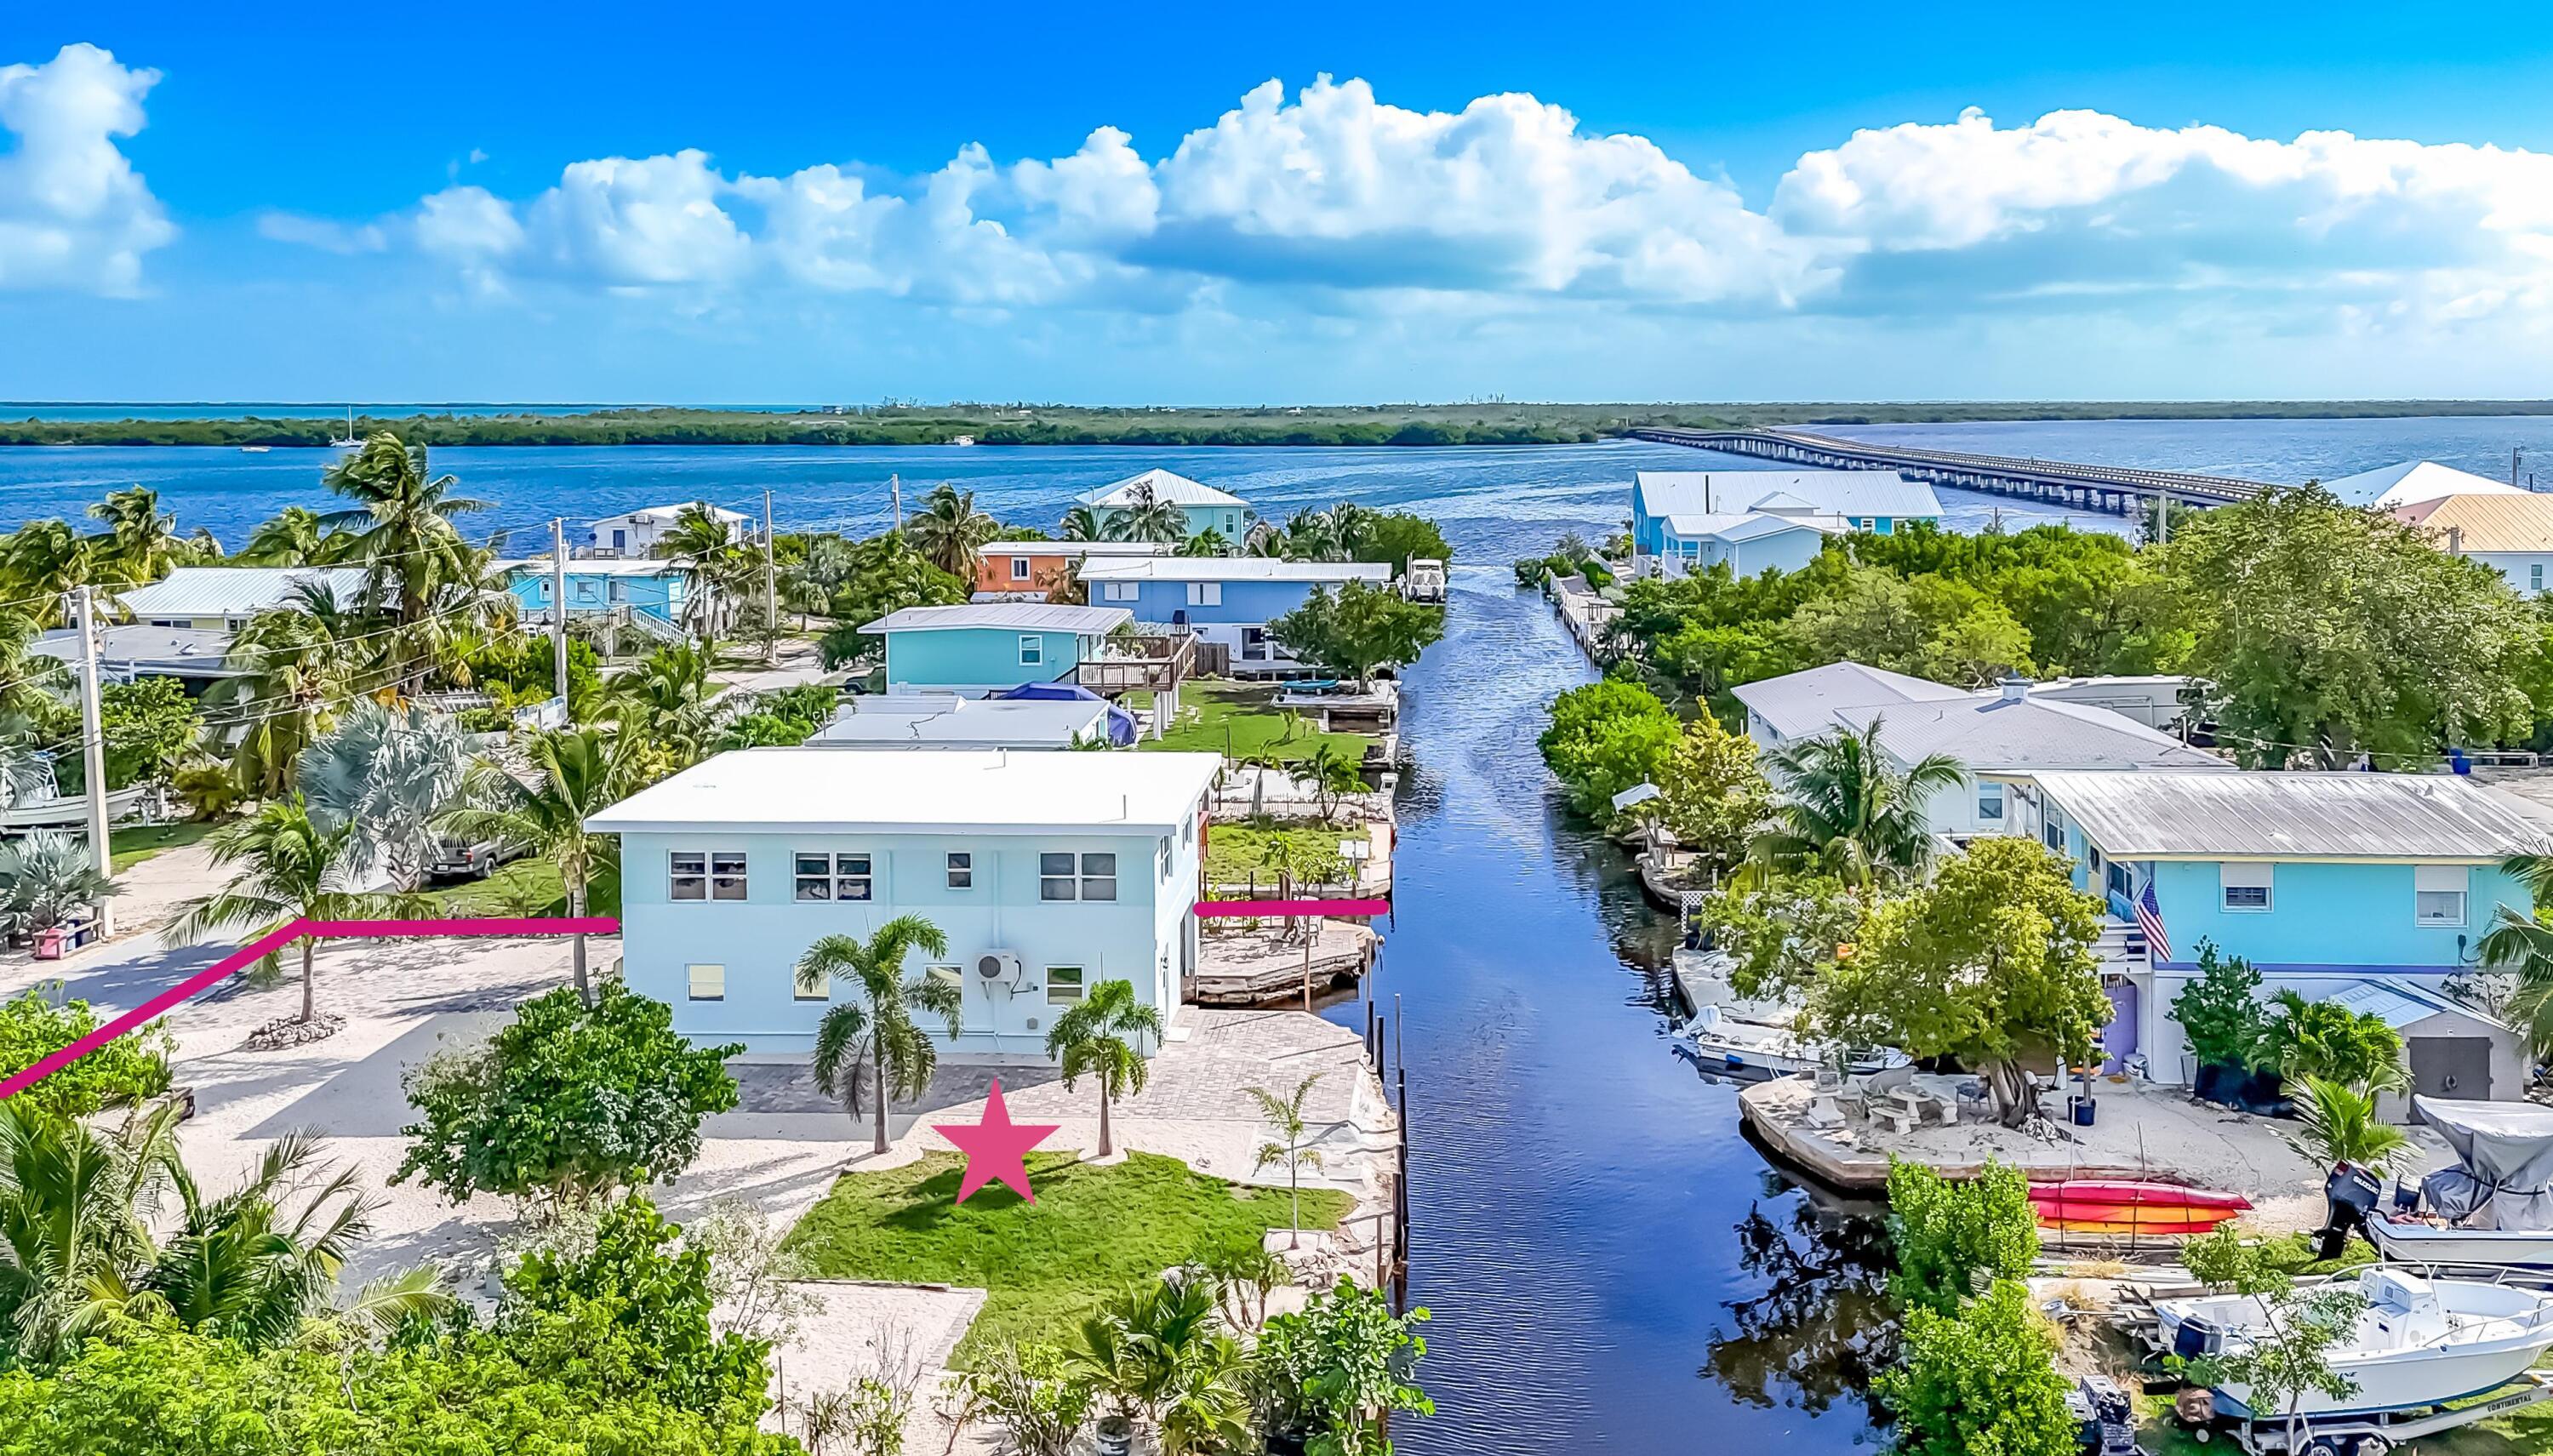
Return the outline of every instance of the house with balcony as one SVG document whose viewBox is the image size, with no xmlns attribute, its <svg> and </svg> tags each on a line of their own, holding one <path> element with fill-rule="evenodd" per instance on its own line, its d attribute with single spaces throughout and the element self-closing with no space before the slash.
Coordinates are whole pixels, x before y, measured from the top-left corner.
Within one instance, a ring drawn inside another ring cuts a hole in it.
<svg viewBox="0 0 2553 1456">
<path fill-rule="evenodd" d="M 1856 531 L 1888 534 L 1915 522 L 1939 523 L 1942 508 L 1931 486 L 1890 471 L 1850 470 L 1763 471 L 1637 471 L 1632 490 L 1632 569 L 1635 576 L 1675 576 L 1720 564 L 1743 576 L 1769 569 L 1796 571 L 1815 558 L 1828 537 Z"/>
<path fill-rule="evenodd" d="M 1104 980 L 1123 979 L 1175 1026 L 1183 982 L 1196 966 L 1201 852 L 1208 794 L 1222 761 L 1213 753 L 881 752 L 806 746 L 728 751 L 637 793 L 587 820 L 589 831 L 620 836 L 623 882 L 623 976 L 630 988 L 670 1004 L 676 1031 L 699 1042 L 741 1041 L 751 1054 L 804 1057 L 822 1017 L 844 992 L 837 984 L 799 985 L 794 966 L 826 935 L 868 936 L 899 915 L 920 915 L 947 937 L 945 955 L 913 954 L 906 972 L 941 976 L 961 987 L 963 1011 L 956 1036 L 929 1017 L 922 1025 L 954 1059 L 1045 1063 L 1043 1040 L 1054 1019 Z"/>
<path fill-rule="evenodd" d="M 674 562 L 654 559 L 571 558 L 565 570 L 565 600 L 569 619 L 639 616 L 675 627 L 686 622 L 692 606 L 690 573 Z M 549 621 L 554 585 L 554 563 L 549 557 L 498 562 L 526 621 Z"/>
<path fill-rule="evenodd" d="M 1140 559 L 1165 555 L 1172 548 L 1161 542 L 1029 540 L 989 542 L 981 548 L 973 588 L 973 601 L 1046 601 L 1056 589 L 1072 581 L 1076 570 L 1086 560 Z"/>
<path fill-rule="evenodd" d="M 2108 980 L 2116 1013 L 2103 1043 L 2116 1064 L 2139 1060 L 2153 1079 L 2180 1083 L 2190 1073 L 2171 1002 L 2195 973 L 2202 941 L 2259 969 L 2265 994 L 2285 988 L 2381 1014 L 2404 1036 L 2414 1092 L 2471 1099 L 2522 1096 L 2528 1061 L 2516 1033 L 2459 995 L 2461 979 L 2479 968 L 2478 945 L 2501 907 L 2532 913 L 2526 887 L 2500 867 L 2506 856 L 2544 848 L 2543 833 L 2493 792 L 2447 774 L 2138 771 L 2036 774 L 2043 841 L 2070 860 L 2077 886 L 2102 900 L 2113 927 Z"/>
<path fill-rule="evenodd" d="M 700 502 L 646 507 L 594 521 L 587 527 L 585 547 L 589 554 L 606 557 L 652 557 L 665 536 L 688 511 L 702 508 L 726 527 L 731 540 L 746 530 L 749 519 L 744 513 Z"/>
<path fill-rule="evenodd" d="M 1156 468 L 1085 493 L 1079 500 L 1098 519 L 1104 531 L 1112 521 L 1147 497 L 1178 506 L 1186 518 L 1186 534 L 1192 537 L 1211 528 L 1236 549 L 1255 514 L 1245 500 L 1167 470 Z"/>
<path fill-rule="evenodd" d="M 1079 574 L 1091 606 L 1126 609 L 1141 622 L 1167 624 L 1223 651 L 1229 672 L 1243 677 L 1304 671 L 1267 631 L 1267 623 L 1301 607 L 1316 587 L 1335 591 L 1352 581 L 1383 589 L 1391 583 L 1392 567 L 1384 563 L 1290 561 L 1260 557 L 1163 557 L 1147 559 L 1085 560 Z"/>
<path fill-rule="evenodd" d="M 883 638 L 886 691 L 890 693 L 933 692 L 979 698 L 1024 684 L 1076 680 L 1081 664 L 1101 657 L 1110 634 L 1132 623 L 1133 614 L 1117 606 L 1061 606 L 1040 603 L 992 603 L 903 609 L 861 626 L 858 632 Z"/>
</svg>

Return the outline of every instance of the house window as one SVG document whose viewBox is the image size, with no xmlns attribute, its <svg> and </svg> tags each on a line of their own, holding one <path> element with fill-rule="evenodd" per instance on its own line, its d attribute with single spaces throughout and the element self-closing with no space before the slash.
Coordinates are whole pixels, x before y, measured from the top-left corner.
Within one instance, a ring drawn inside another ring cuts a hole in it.
<svg viewBox="0 0 2553 1456">
<path fill-rule="evenodd" d="M 1022 633 L 1018 638 L 1019 665 L 1026 667 L 1043 666 L 1043 635 L 1034 633 Z"/>
<path fill-rule="evenodd" d="M 669 899 L 677 901 L 698 901 L 707 899 L 707 855 L 701 851 L 673 851 L 670 856 L 670 876 Z"/>
<path fill-rule="evenodd" d="M 688 999 L 699 1001 L 716 1001 L 723 999 L 724 985 L 724 968 L 722 964 L 691 964 L 687 966 Z"/>
<path fill-rule="evenodd" d="M 1172 841 L 1166 836 L 1159 842 L 1159 879 L 1166 880 L 1170 876 L 1172 868 Z"/>
<path fill-rule="evenodd" d="M 972 884 L 971 851 L 950 851 L 945 857 L 946 886 L 952 889 L 970 889 Z"/>
<path fill-rule="evenodd" d="M 2416 925 L 2424 928 L 2461 927 L 2467 923 L 2467 886 L 2469 871 L 2461 866 L 2414 866 L 2415 884 L 2414 907 Z"/>
<path fill-rule="evenodd" d="M 830 1000 L 830 989 L 832 978 L 828 976 L 819 976 L 811 981 L 800 978 L 792 971 L 793 995 L 794 1000 L 821 1002 Z"/>
<path fill-rule="evenodd" d="M 614 604 L 625 604 L 630 600 L 629 585 L 626 580 L 615 578 L 609 582 L 608 591 L 608 602 Z"/>
<path fill-rule="evenodd" d="M 596 583 L 588 578 L 575 581 L 576 597 L 579 602 L 592 602 L 596 600 Z"/>
<path fill-rule="evenodd" d="M 2000 825 L 2005 820 L 2005 785 L 1998 782 L 1980 782 L 1977 787 L 1977 817 L 1980 822 Z"/>
<path fill-rule="evenodd" d="M 1112 901 L 1116 899 L 1116 856 L 1111 853 L 1041 852 L 1040 897 L 1046 901 Z"/>
<path fill-rule="evenodd" d="M 1860 530 L 1866 532 L 1874 531 L 1877 523 L 1875 517 L 1863 517 L 1859 519 L 1858 525 Z"/>
<path fill-rule="evenodd" d="M 2219 865 L 2223 910 L 2236 913 L 2261 913 L 2273 910 L 2274 865 L 2267 863 L 2226 863 Z"/>
<path fill-rule="evenodd" d="M 2043 825 L 2043 840 L 2049 848 L 2061 854 L 2065 851 L 2066 843 L 2065 831 L 2060 823 L 2052 820 Z"/>
<path fill-rule="evenodd" d="M 747 899 L 746 856 L 743 851 L 712 851 L 710 856 L 711 866 L 711 899 L 724 901 L 741 901 Z"/>
<path fill-rule="evenodd" d="M 2123 897 L 2128 896 L 2131 892 L 2131 879 L 2126 865 L 2112 860 L 2107 866 L 2105 883 L 2109 893 Z"/>
<path fill-rule="evenodd" d="M 1264 661 L 1270 657 L 1267 633 L 1261 627 L 1245 626 L 1242 630 L 1242 658 L 1249 661 Z"/>
<path fill-rule="evenodd" d="M 1046 992 L 1048 1004 L 1052 1006 L 1069 1006 L 1082 1001 L 1084 993 L 1084 969 L 1079 966 L 1047 966 L 1046 971 Z"/>
<path fill-rule="evenodd" d="M 2539 594 L 2543 591 L 2545 582 L 2545 568 L 2541 563 L 2530 565 L 2529 570 L 2529 586 L 2530 590 Z"/>
<path fill-rule="evenodd" d="M 1190 582 L 1186 588 L 1186 601 L 1189 606 L 1220 606 L 1222 601 L 1222 584 L 1215 582 Z"/>
<path fill-rule="evenodd" d="M 1011 557 L 1010 562 L 1010 579 L 1016 582 L 1025 582 L 1031 579 L 1031 563 L 1028 557 Z"/>
<path fill-rule="evenodd" d="M 1102 584 L 1102 600 L 1116 602 L 1128 602 L 1139 601 L 1139 583 L 1110 581 Z"/>
<path fill-rule="evenodd" d="M 866 902 L 873 898 L 872 856 L 867 852 L 830 854 L 825 852 L 799 851 L 795 856 L 795 899 L 802 901 L 843 901 Z"/>
</svg>

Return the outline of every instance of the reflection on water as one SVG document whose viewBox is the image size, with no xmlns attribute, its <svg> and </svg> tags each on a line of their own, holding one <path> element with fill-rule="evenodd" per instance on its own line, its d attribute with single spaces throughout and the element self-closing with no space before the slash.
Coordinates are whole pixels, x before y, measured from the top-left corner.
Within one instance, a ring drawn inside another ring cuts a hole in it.
<svg viewBox="0 0 2553 1456">
<path fill-rule="evenodd" d="M 1868 1393 L 1870 1378 L 1893 1358 L 1896 1326 L 1886 1288 L 1891 1253 L 1884 1222 L 1874 1211 L 1844 1212 L 1793 1195 L 1787 1181 L 1766 1175 L 1777 1196 L 1752 1204 L 1733 1230 L 1740 1270 L 1758 1285 L 1755 1292 L 1726 1300 L 1727 1332 L 1713 1339 L 1701 1375 L 1721 1385 L 1733 1398 L 1761 1406 L 1788 1405 L 1816 1414 L 1840 1401 L 1861 1407 L 1874 1422 L 1883 1416 Z"/>
</svg>

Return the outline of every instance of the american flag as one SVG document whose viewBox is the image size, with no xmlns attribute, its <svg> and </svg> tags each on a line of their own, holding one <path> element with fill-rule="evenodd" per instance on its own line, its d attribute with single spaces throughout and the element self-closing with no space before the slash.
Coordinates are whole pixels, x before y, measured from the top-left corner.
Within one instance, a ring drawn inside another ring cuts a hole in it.
<svg viewBox="0 0 2553 1456">
<path fill-rule="evenodd" d="M 2135 916 L 2148 941 L 2149 958 L 2166 960 L 2173 957 L 2151 878 L 2149 878 L 2134 903 Z"/>
</svg>

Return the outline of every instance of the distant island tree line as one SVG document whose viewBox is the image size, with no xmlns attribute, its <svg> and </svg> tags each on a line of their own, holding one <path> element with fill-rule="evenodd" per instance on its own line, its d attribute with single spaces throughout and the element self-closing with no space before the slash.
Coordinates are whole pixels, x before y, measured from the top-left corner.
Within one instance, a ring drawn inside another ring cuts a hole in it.
<svg viewBox="0 0 2553 1456">
<path fill-rule="evenodd" d="M 1014 445 L 1431 447 L 1594 442 L 1652 425 L 1703 428 L 2085 420 L 2164 420 L 2553 415 L 2553 400 L 2399 400 L 2319 401 L 2058 401 L 1701 403 L 1479 403 L 1278 407 L 1100 407 L 975 403 L 879 405 L 784 413 L 714 408 L 636 407 L 570 413 L 357 415 L 359 435 L 392 429 L 409 444 L 433 446 L 787 445 L 803 446 Z M 0 445 L 325 447 L 345 434 L 346 420 L 324 410 L 307 416 L 0 421 Z"/>
</svg>

